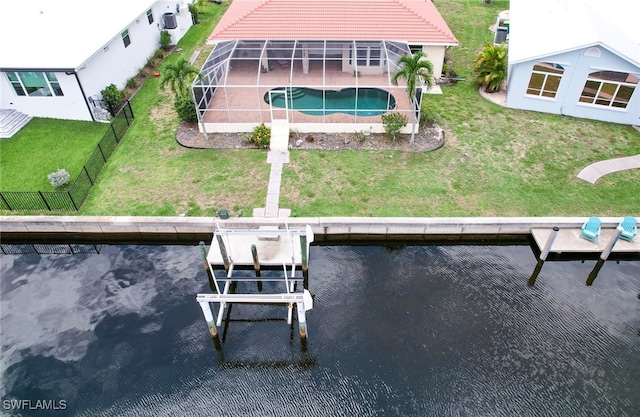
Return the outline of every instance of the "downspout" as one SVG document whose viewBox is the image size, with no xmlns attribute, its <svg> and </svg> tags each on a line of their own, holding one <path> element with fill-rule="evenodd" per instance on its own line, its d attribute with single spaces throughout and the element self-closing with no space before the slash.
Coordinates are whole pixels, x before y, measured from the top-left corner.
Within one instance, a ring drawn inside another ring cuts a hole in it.
<svg viewBox="0 0 640 417">
<path fill-rule="evenodd" d="M 96 122 L 92 109 L 88 100 L 86 96 L 85 92 L 83 88 L 77 72 L 73 69 L 72 73 L 75 77 L 82 94 L 84 100 L 90 115 L 91 115 L 92 121 Z M 66 71 L 67 75 L 71 75 L 72 74 L 68 74 Z"/>
</svg>

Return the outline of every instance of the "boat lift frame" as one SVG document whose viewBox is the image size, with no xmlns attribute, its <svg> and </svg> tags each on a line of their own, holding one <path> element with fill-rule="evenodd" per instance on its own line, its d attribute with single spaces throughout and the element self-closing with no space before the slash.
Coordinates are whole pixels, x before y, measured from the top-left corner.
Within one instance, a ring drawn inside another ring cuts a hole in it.
<svg viewBox="0 0 640 417">
<path fill-rule="evenodd" d="M 197 294 L 196 300 L 200 305 L 211 335 L 217 347 L 220 346 L 218 336 L 218 327 L 222 325 L 224 315 L 230 305 L 234 303 L 287 305 L 287 322 L 290 326 L 293 322 L 293 305 L 297 307 L 298 326 L 301 339 L 307 339 L 306 312 L 313 308 L 313 300 L 308 289 L 308 261 L 309 247 L 315 237 L 309 224 L 303 229 L 290 229 L 288 224 L 261 227 L 257 229 L 223 229 L 216 221 L 213 237 L 208 252 L 204 246 L 204 242 L 199 242 L 212 293 Z M 262 293 L 262 284 L 266 281 L 284 282 L 285 292 L 269 293 Z M 252 291 L 238 293 L 235 283 L 254 280 L 257 284 L 257 293 Z M 282 276 L 261 277 L 261 269 L 282 270 Z M 256 277 L 244 277 L 234 276 L 234 271 L 254 269 Z M 214 271 L 223 267 L 225 271 L 224 277 L 217 277 Z M 211 304 L 217 304 L 217 314 L 215 319 Z M 298 290 L 298 283 L 302 283 L 302 291 Z M 295 276 L 298 271 L 302 271 L 302 276 Z"/>
</svg>

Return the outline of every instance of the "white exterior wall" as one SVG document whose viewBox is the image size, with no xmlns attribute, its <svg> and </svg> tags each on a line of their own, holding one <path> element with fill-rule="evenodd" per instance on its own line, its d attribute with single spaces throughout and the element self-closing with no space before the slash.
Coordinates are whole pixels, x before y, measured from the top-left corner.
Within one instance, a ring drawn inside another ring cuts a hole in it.
<svg viewBox="0 0 640 417">
<path fill-rule="evenodd" d="M 433 67 L 433 76 L 437 79 L 441 77 L 445 55 L 446 47 L 444 46 L 427 45 L 423 45 L 422 50 L 424 53 L 426 58 L 432 63 Z"/>
<path fill-rule="evenodd" d="M 162 15 L 167 12 L 175 13 L 177 9 L 176 5 L 180 3 L 179 12 L 176 16 L 178 27 L 169 31 L 174 45 L 188 30 L 193 23 L 186 0 L 160 1 L 152 6 L 154 22 L 150 25 L 145 10 L 127 26 L 117 33 L 108 44 L 102 47 L 82 65 L 76 70 L 84 92 L 84 98 L 74 75 L 67 75 L 63 72 L 55 72 L 64 94 L 62 97 L 41 97 L 17 96 L 5 74 L 0 74 L 0 109 L 15 109 L 30 116 L 92 121 L 92 118 L 85 100 L 89 97 L 99 98 L 101 90 L 113 83 L 120 89 L 124 88 L 128 79 L 135 76 L 146 64 L 147 60 L 160 46 L 160 33 L 163 29 Z M 131 43 L 125 48 L 121 34 L 124 30 L 128 30 Z"/>
<path fill-rule="evenodd" d="M 74 75 L 68 75 L 63 72 L 54 72 L 57 79 L 63 92 L 64 96 L 42 97 L 18 96 L 4 73 L 0 74 L 0 108 L 5 109 L 13 109 L 32 116 L 51 118 L 92 121 L 91 115 L 84 101 L 84 99 Z"/>
<path fill-rule="evenodd" d="M 136 75 L 140 69 L 144 67 L 149 59 L 160 46 L 160 33 L 163 29 L 162 15 L 167 12 L 176 12 L 176 2 L 158 2 L 153 8 L 154 22 L 150 25 L 147 18 L 146 11 L 137 18 L 138 22 L 134 21 L 128 28 L 131 44 L 125 48 L 121 35 L 119 32 L 107 46 L 99 51 L 87 62 L 86 67 L 78 71 L 81 82 L 87 96 L 99 96 L 101 91 L 112 83 L 120 89 L 124 88 L 128 79 Z M 192 25 L 191 15 L 186 4 L 180 7 L 180 16 L 177 15 L 178 28 L 168 31 L 177 42 L 187 31 Z"/>
<path fill-rule="evenodd" d="M 188 5 L 193 1 L 181 0 L 177 1 L 159 1 L 154 7 L 154 17 L 157 17 L 156 22 L 160 24 L 160 28 L 162 28 L 162 18 L 163 14 L 169 12 L 174 13 L 178 10 L 180 11 L 175 15 L 177 23 L 177 28 L 175 29 L 168 30 L 171 36 L 171 44 L 174 45 L 183 37 L 192 25 L 192 16 L 188 9 Z"/>
</svg>

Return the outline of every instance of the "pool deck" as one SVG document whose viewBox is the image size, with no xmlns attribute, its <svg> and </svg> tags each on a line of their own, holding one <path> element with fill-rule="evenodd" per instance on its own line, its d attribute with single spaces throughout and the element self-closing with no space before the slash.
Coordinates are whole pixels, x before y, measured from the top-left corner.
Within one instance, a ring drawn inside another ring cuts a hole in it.
<svg viewBox="0 0 640 417">
<path fill-rule="evenodd" d="M 204 123 L 269 123 L 271 119 L 270 107 L 264 100 L 265 93 L 274 88 L 292 85 L 318 89 L 338 90 L 343 88 L 362 87 L 374 87 L 389 90 L 389 74 L 355 76 L 350 73 L 341 71 L 339 65 L 332 66 L 328 63 L 326 69 L 311 67 L 308 73 L 304 74 L 301 68 L 294 66 L 294 69 L 274 67 L 272 71 L 259 74 L 251 63 L 239 61 L 233 64 L 233 68 L 228 74 L 225 88 L 219 87 L 204 116 Z M 289 123 L 355 123 L 355 116 L 341 113 L 335 113 L 324 116 L 314 116 L 295 111 L 289 110 Z M 396 111 L 410 111 L 411 107 L 404 87 L 401 83 L 398 87 L 393 87 L 391 92 L 396 100 Z M 381 123 L 380 116 L 357 116 L 357 123 Z"/>
</svg>

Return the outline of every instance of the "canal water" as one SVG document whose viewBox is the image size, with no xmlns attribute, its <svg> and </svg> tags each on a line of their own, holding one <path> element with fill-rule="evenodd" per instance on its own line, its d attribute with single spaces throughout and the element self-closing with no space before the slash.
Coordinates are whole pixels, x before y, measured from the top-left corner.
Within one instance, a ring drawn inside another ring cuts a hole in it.
<svg viewBox="0 0 640 417">
<path fill-rule="evenodd" d="M 198 246 L 103 246 L 100 254 L 54 255 L 2 255 L 1 263 L 2 413 L 15 416 L 530 416 L 638 416 L 640 411 L 640 262 L 606 262 L 592 288 L 583 283 L 596 262 L 546 262 L 534 288 L 526 286 L 536 263 L 527 246 L 312 246 L 310 256 L 310 287 L 316 305 L 307 315 L 309 340 L 302 345 L 296 327 L 286 325 L 286 307 L 234 305 L 220 351 L 214 347 L 195 295 L 209 290 Z"/>
</svg>

